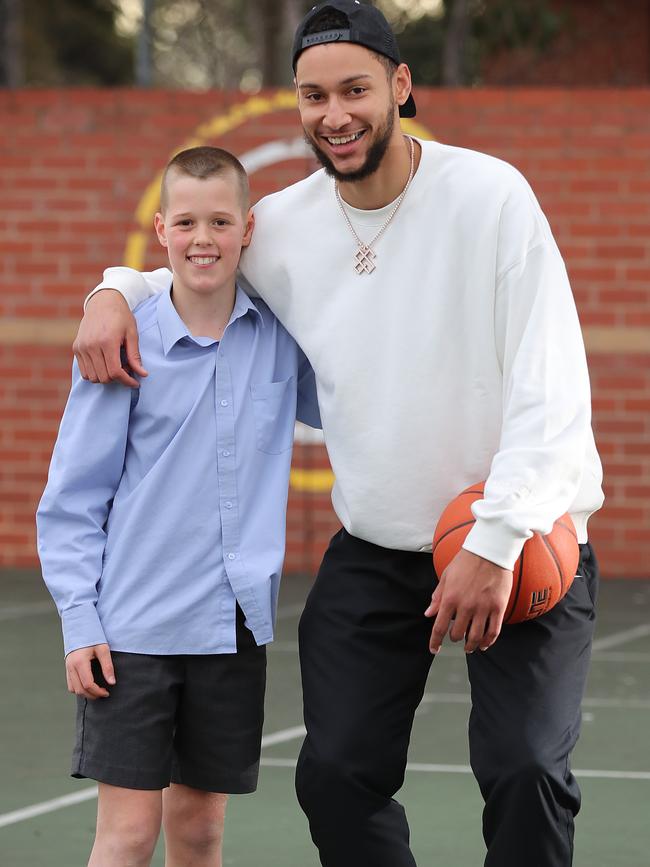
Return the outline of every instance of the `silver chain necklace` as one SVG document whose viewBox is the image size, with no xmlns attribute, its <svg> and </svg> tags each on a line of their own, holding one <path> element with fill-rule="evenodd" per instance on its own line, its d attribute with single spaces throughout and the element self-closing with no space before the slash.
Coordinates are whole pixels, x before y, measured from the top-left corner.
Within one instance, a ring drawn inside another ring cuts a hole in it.
<svg viewBox="0 0 650 867">
<path fill-rule="evenodd" d="M 410 171 L 405 185 L 387 218 L 377 233 L 371 241 L 366 243 L 360 239 L 346 211 L 340 195 L 338 183 L 334 184 L 335 195 L 342 214 L 350 230 L 356 241 L 358 249 L 355 255 L 355 262 L 354 267 L 357 274 L 372 273 L 376 267 L 374 261 L 376 254 L 373 247 L 381 237 L 396 214 L 408 190 L 414 175 L 414 143 L 411 137 L 407 136 L 410 147 Z"/>
</svg>

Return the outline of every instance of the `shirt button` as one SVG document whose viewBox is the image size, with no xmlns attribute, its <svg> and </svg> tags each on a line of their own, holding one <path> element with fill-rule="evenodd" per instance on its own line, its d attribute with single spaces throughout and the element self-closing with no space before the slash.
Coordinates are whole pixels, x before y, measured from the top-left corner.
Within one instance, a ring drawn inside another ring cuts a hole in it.
<svg viewBox="0 0 650 867">
<path fill-rule="evenodd" d="M 223 450 L 222 453 L 223 456 L 226 457 L 230 456 L 230 454 L 231 454 L 229 450 Z"/>
<path fill-rule="evenodd" d="M 231 509 L 233 507 L 233 503 L 231 501 L 227 501 L 225 504 L 225 506 L 227 509 Z"/>
<path fill-rule="evenodd" d="M 234 560 L 236 556 L 234 553 L 230 553 L 227 555 L 229 560 Z"/>
<path fill-rule="evenodd" d="M 221 406 L 225 407 L 228 406 L 228 401 L 224 399 L 225 400 L 221 400 Z"/>
</svg>

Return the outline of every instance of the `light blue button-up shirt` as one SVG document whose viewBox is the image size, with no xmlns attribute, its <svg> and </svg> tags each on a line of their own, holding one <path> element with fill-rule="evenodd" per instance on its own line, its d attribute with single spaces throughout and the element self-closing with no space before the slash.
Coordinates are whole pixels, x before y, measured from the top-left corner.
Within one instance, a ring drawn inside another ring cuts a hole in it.
<svg viewBox="0 0 650 867">
<path fill-rule="evenodd" d="M 252 300 L 238 287 L 233 312 L 221 340 L 192 336 L 174 308 L 169 290 L 145 301 L 135 313 L 143 362 L 149 373 L 137 391 L 115 384 L 101 387 L 83 380 L 75 363 L 72 387 L 53 454 L 48 481 L 37 512 L 38 546 L 44 578 L 62 617 L 65 652 L 105 642 L 114 650 L 153 654 L 205 654 L 235 652 L 235 605 L 240 604 L 258 645 L 271 641 L 285 544 L 285 519 L 295 418 L 320 427 L 313 372 L 298 346 L 261 300 Z"/>
</svg>

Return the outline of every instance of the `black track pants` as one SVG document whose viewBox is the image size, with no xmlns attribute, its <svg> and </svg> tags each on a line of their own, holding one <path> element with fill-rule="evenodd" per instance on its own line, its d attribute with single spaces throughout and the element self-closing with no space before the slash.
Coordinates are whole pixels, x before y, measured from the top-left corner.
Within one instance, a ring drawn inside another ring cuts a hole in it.
<svg viewBox="0 0 650 867">
<path fill-rule="evenodd" d="M 393 799 L 403 781 L 413 717 L 422 696 L 432 659 L 427 646 L 432 623 L 423 616 L 435 583 L 430 554 L 394 551 L 359 540 L 342 530 L 332 539 L 300 622 L 300 651 L 307 736 L 300 755 L 296 777 L 297 792 L 324 867 L 413 867 L 415 862 L 409 846 L 409 831 L 404 809 Z M 467 658 L 472 698 L 469 732 L 471 763 L 484 798 L 483 831 L 488 851 L 484 867 L 568 867 L 572 862 L 574 817 L 580 807 L 580 793 L 569 766 L 569 757 L 578 737 L 581 700 L 588 668 L 593 628 L 597 565 L 589 544 L 581 550 L 580 574 L 562 603 L 538 620 L 505 628 L 493 647 L 484 653 L 478 651 Z M 431 832 L 444 835 L 444 827 Z"/>
</svg>

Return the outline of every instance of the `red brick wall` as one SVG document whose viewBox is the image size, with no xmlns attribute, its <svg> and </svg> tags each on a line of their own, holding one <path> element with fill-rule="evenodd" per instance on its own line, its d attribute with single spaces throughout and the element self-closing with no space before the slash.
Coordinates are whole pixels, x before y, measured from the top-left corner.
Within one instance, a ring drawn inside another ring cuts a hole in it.
<svg viewBox="0 0 650 867">
<path fill-rule="evenodd" d="M 147 188 L 174 149 L 193 141 L 218 143 L 241 155 L 265 143 L 298 139 L 300 132 L 290 95 L 267 93 L 252 102 L 237 94 L 110 91 L 31 91 L 0 94 L 1 284 L 0 311 L 0 565 L 35 565 L 33 512 L 44 482 L 49 456 L 68 386 L 71 340 L 83 296 L 107 264 L 123 262 L 128 236 L 131 259 L 142 241 L 146 266 L 164 264 L 163 253 L 154 245 L 146 206 L 138 220 L 135 212 Z M 587 342 L 594 389 L 595 430 L 606 470 L 607 505 L 590 526 L 607 576 L 648 576 L 650 553 L 650 90 L 479 90 L 467 91 L 419 90 L 418 128 L 445 142 L 479 149 L 505 158 L 523 170 L 537 192 L 567 260 Z M 296 450 L 294 487 L 291 492 L 287 570 L 313 569 L 335 525 L 327 493 L 307 489 L 321 483 L 326 461 L 321 446 L 299 445 Z M 252 175 L 255 197 L 306 175 L 313 166 L 307 157 L 275 162 Z"/>
</svg>

